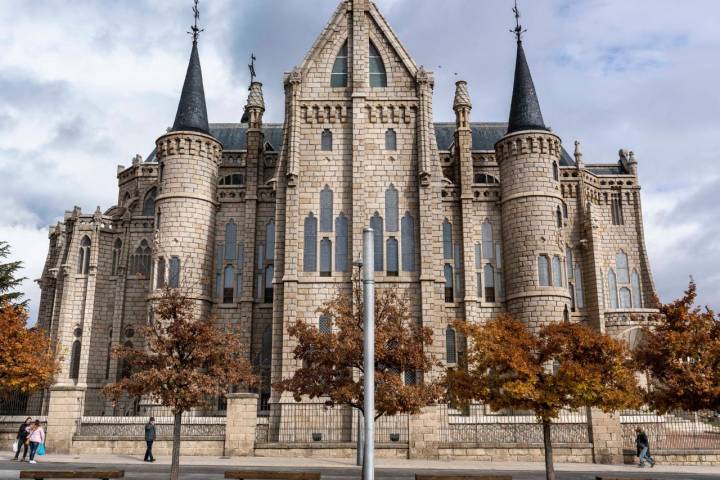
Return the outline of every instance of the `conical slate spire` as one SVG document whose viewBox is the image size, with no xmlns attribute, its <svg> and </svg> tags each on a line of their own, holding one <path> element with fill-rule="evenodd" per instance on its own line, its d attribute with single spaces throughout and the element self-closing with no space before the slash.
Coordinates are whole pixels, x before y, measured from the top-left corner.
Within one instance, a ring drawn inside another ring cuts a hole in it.
<svg viewBox="0 0 720 480">
<path fill-rule="evenodd" d="M 175 120 L 172 131 L 181 131 L 186 130 L 209 134 L 209 125 L 203 83 L 201 68 L 197 45 L 197 41 L 193 41 L 193 45 L 181 96 Z"/>
<path fill-rule="evenodd" d="M 512 133 L 525 130 L 547 130 L 544 123 L 537 95 L 521 41 L 518 37 L 517 50 L 517 54 L 512 101 L 509 120 L 508 133 Z"/>
</svg>

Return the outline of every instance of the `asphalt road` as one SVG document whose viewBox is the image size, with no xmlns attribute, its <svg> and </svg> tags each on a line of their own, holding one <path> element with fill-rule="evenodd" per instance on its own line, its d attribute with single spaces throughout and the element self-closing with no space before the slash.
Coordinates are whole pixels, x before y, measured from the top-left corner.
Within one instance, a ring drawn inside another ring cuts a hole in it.
<svg viewBox="0 0 720 480">
<path fill-rule="evenodd" d="M 45 470 L 66 470 L 90 468 L 109 469 L 124 469 L 126 473 L 126 479 L 135 480 L 144 480 L 167 479 L 169 470 L 168 465 L 121 465 L 61 464 L 44 463 L 36 465 L 21 464 L 5 461 L 0 461 L 0 480 L 18 479 L 20 469 L 41 468 Z M 420 470 L 378 469 L 376 473 L 376 480 L 414 480 L 414 473 L 432 473 L 436 475 L 445 473 L 449 475 L 476 474 L 487 474 L 512 475 L 513 480 L 545 480 L 545 475 L 543 470 L 518 472 L 483 470 L 454 470 L 450 471 L 436 470 Z M 648 468 L 642 470 L 638 468 L 638 472 L 609 474 L 616 477 L 661 480 L 691 480 L 720 479 L 720 475 L 711 475 L 672 473 L 656 473 Z M 224 472 L 229 467 L 209 466 L 187 466 L 181 468 L 181 479 L 186 480 L 218 480 L 224 478 Z M 321 470 L 323 480 L 360 480 L 360 470 L 355 468 L 319 468 L 312 471 Z M 595 480 L 597 473 L 589 472 L 558 472 L 557 476 L 558 480 Z M 282 468 L 272 470 L 288 470 Z M 261 467 L 253 470 L 263 470 Z M 298 471 L 303 469 L 294 469 Z"/>
</svg>

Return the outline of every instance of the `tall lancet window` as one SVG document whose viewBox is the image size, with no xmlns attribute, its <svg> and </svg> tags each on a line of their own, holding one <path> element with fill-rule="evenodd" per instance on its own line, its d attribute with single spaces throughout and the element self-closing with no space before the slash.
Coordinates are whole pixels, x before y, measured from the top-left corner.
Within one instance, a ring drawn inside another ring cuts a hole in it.
<svg viewBox="0 0 720 480">
<path fill-rule="evenodd" d="M 442 228 L 443 254 L 443 258 L 446 260 L 453 260 L 452 234 L 452 225 L 447 218 L 443 221 Z"/>
<path fill-rule="evenodd" d="M 383 87 L 387 87 L 387 77 L 385 67 L 381 56 L 374 44 L 370 41 L 369 46 L 369 63 L 370 87 L 374 88 Z"/>
<path fill-rule="evenodd" d="M 111 275 L 117 275 L 120 263 L 120 258 L 122 246 L 122 242 L 119 238 L 114 241 L 113 251 L 112 266 Z"/>
<path fill-rule="evenodd" d="M 395 237 L 391 237 L 386 241 L 387 253 L 387 276 L 398 276 L 399 266 L 399 261 L 398 242 Z"/>
<path fill-rule="evenodd" d="M 331 87 L 347 87 L 348 81 L 348 42 L 346 41 L 341 48 L 335 60 L 331 75 Z"/>
<path fill-rule="evenodd" d="M 234 220 L 230 219 L 226 224 L 225 237 L 225 259 L 229 261 L 235 260 L 236 256 L 237 232 L 237 226 Z"/>
<path fill-rule="evenodd" d="M 332 241 L 326 237 L 321 240 L 320 245 L 320 275 L 324 277 L 330 277 L 332 270 Z"/>
<path fill-rule="evenodd" d="M 172 256 L 169 263 L 169 286 L 172 288 L 179 288 L 180 284 L 180 259 L 176 256 Z"/>
<path fill-rule="evenodd" d="M 335 222 L 336 237 L 335 256 L 335 269 L 339 272 L 347 272 L 349 268 L 348 254 L 349 248 L 348 221 L 347 217 L 341 212 Z"/>
<path fill-rule="evenodd" d="M 376 272 L 383 271 L 384 263 L 384 235 L 383 218 L 382 218 L 377 211 L 370 220 L 370 226 L 373 230 L 374 242 L 374 259 L 375 263 L 374 267 Z"/>
<path fill-rule="evenodd" d="M 155 216 L 155 204 L 157 192 L 157 188 L 151 188 L 147 193 L 144 200 L 143 209 L 143 216 Z"/>
<path fill-rule="evenodd" d="M 385 146 L 386 150 L 391 151 L 397 151 L 397 135 L 395 129 L 388 129 L 385 134 Z"/>
<path fill-rule="evenodd" d="M 317 219 L 311 212 L 306 218 L 304 222 L 304 248 L 303 271 L 306 272 L 317 272 L 317 240 L 318 224 Z"/>
<path fill-rule="evenodd" d="M 333 232 L 333 192 L 327 184 L 320 193 L 320 232 Z"/>
<path fill-rule="evenodd" d="M 80 274 L 87 275 L 89 271 L 90 255 L 91 239 L 87 236 L 85 236 L 81 239 L 78 257 L 78 273 Z"/>
<path fill-rule="evenodd" d="M 387 232 L 398 232 L 398 219 L 399 215 L 398 198 L 398 191 L 392 183 L 385 193 L 385 204 L 386 226 Z"/>
<path fill-rule="evenodd" d="M 321 134 L 321 151 L 333 151 L 333 136 L 331 130 L 325 128 Z"/>
<path fill-rule="evenodd" d="M 482 223 L 482 252 L 484 258 L 492 260 L 495 254 L 494 244 L 493 237 L 493 228 L 492 224 L 488 218 Z"/>
<path fill-rule="evenodd" d="M 401 228 L 402 270 L 405 272 L 411 272 L 415 271 L 415 232 L 414 219 L 407 211 L 401 222 Z"/>
</svg>

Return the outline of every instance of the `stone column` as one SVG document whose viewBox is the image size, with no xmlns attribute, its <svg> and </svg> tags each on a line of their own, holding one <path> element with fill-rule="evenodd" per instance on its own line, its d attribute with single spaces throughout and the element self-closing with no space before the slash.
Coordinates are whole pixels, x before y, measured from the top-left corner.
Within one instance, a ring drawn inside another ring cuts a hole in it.
<svg viewBox="0 0 720 480">
<path fill-rule="evenodd" d="M 254 456 L 254 450 L 257 420 L 257 415 L 258 395 L 253 393 L 236 393 L 227 395 L 227 409 L 225 439 L 225 456 Z"/>
<path fill-rule="evenodd" d="M 47 436 L 47 449 L 51 453 L 67 454 L 71 453 L 73 438 L 77 431 L 82 414 L 85 389 L 72 386 L 57 385 L 50 388 L 50 397 L 48 409 Z"/>
<path fill-rule="evenodd" d="M 439 454 L 438 450 L 440 441 L 441 415 L 441 406 L 437 405 L 434 405 L 423 408 L 421 414 L 409 416 L 409 434 L 408 459 L 437 459 Z"/>
<path fill-rule="evenodd" d="M 593 445 L 593 461 L 597 464 L 624 464 L 622 434 L 619 413 L 609 414 L 602 412 L 601 410 L 592 408 L 587 411 L 588 424 L 591 441 Z"/>
</svg>

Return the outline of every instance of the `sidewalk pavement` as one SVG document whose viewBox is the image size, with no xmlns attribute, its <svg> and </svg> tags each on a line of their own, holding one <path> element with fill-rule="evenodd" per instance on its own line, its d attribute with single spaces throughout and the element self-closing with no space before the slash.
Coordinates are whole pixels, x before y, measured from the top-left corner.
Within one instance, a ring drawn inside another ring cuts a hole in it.
<svg viewBox="0 0 720 480">
<path fill-rule="evenodd" d="M 355 468 L 354 459 L 330 459 L 270 457 L 210 457 L 186 456 L 181 458 L 181 465 L 188 466 L 283 468 L 300 468 L 305 469 L 314 468 L 351 469 Z M 465 470 L 490 471 L 544 471 L 544 464 L 540 462 L 481 462 L 453 460 L 449 461 L 390 459 L 376 459 L 376 468 L 383 469 L 424 470 Z M 141 457 L 121 455 L 65 455 L 49 454 L 39 459 L 38 464 L 47 463 L 75 463 L 118 466 L 136 464 L 145 464 Z M 555 463 L 555 470 L 562 472 L 613 472 L 638 473 L 638 465 L 604 465 L 573 463 Z M 659 464 L 651 470 L 655 473 L 666 473 L 720 475 L 720 466 L 676 466 Z M 170 457 L 160 457 L 155 464 L 166 465 L 170 463 Z M 0 459 L 3 463 L 9 461 L 9 457 Z M 645 471 L 651 471 L 648 467 Z"/>
</svg>

